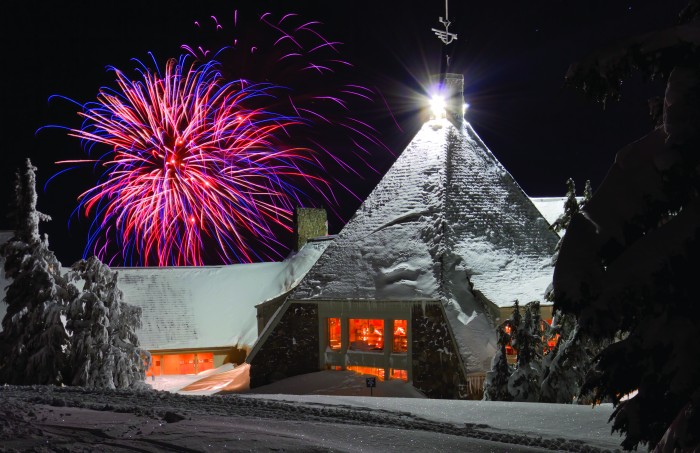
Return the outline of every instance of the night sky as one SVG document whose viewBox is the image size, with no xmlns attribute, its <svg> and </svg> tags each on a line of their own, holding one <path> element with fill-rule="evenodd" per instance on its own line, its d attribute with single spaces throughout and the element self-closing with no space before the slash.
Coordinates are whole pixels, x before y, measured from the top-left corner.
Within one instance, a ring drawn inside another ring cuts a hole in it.
<svg viewBox="0 0 700 453">
<path fill-rule="evenodd" d="M 3 162 L 0 175 L 0 204 L 7 207 L 12 191 L 12 173 L 28 155 L 39 169 L 39 209 L 54 218 L 41 229 L 50 235 L 51 247 L 65 265 L 81 257 L 88 224 L 74 215 L 70 229 L 67 221 L 77 205 L 76 196 L 95 182 L 90 171 L 76 171 L 43 189 L 45 181 L 60 169 L 54 161 L 84 157 L 79 142 L 54 129 L 34 134 L 40 127 L 50 124 L 79 127 L 76 108 L 67 102 L 47 101 L 50 95 L 60 94 L 84 103 L 93 100 L 101 86 L 113 86 L 113 76 L 104 69 L 108 64 L 128 71 L 134 67 L 131 58 L 145 59 L 150 50 L 162 60 L 180 55 L 180 44 L 191 41 L 198 31 L 192 22 L 212 16 L 228 16 L 238 8 L 240 20 L 254 22 L 261 11 L 292 12 L 323 22 L 325 36 L 343 42 L 342 55 L 355 65 L 359 79 L 382 90 L 401 129 L 388 116 L 369 111 L 366 118 L 381 128 L 383 141 L 398 155 L 421 125 L 421 103 L 430 75 L 440 71 L 440 43 L 430 30 L 444 14 L 444 1 L 375 1 L 206 2 L 127 0 L 118 2 L 13 2 L 4 7 L 1 30 L 3 43 L 2 136 Z M 581 190 L 586 179 L 591 179 L 594 188 L 601 182 L 618 149 L 648 132 L 651 126 L 647 111 L 647 98 L 663 94 L 663 86 L 632 79 L 624 84 L 622 101 L 609 104 L 605 110 L 563 84 L 568 65 L 604 45 L 621 38 L 673 24 L 684 0 L 598 0 L 572 1 L 554 0 L 482 2 L 452 0 L 450 6 L 451 31 L 458 33 L 460 39 L 451 45 L 452 71 L 465 74 L 465 97 L 470 106 L 466 118 L 529 196 L 563 196 L 566 178 L 573 177 Z M 355 178 L 349 184 L 360 199 L 364 199 L 394 160 L 390 152 L 373 156 L 376 172 L 362 170 L 364 178 Z M 331 233 L 336 233 L 361 203 L 350 196 L 341 196 L 341 219 L 331 218 Z M 0 229 L 9 229 L 12 221 L 1 216 Z"/>
</svg>

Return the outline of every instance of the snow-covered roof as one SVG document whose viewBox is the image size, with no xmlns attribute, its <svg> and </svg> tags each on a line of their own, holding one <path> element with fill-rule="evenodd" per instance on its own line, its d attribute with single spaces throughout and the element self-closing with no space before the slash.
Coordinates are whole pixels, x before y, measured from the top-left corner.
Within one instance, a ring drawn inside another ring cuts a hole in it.
<svg viewBox="0 0 700 453">
<path fill-rule="evenodd" d="M 142 346 L 147 349 L 165 349 L 202 348 L 252 345 L 257 337 L 256 305 L 268 299 L 282 295 L 292 289 L 306 273 L 330 242 L 309 242 L 299 251 L 282 262 L 275 262 L 221 266 L 149 268 L 119 268 L 119 286 L 127 303 L 143 307 L 142 328 L 137 332 Z"/>
<path fill-rule="evenodd" d="M 551 226 L 564 212 L 564 207 L 567 197 L 531 197 L 530 199 Z M 558 236 L 563 237 L 565 230 L 560 230 Z M 576 197 L 579 203 L 583 202 L 583 197 Z"/>
<path fill-rule="evenodd" d="M 464 357 L 478 367 L 487 366 L 493 351 L 476 355 L 468 346 L 472 341 L 495 343 L 495 335 L 483 307 L 468 290 L 470 282 L 476 290 L 498 306 L 510 306 L 517 299 L 523 302 L 541 300 L 552 277 L 551 257 L 558 239 L 542 215 L 510 175 L 487 148 L 467 122 L 459 131 L 448 120 L 435 120 L 425 124 L 378 185 L 291 295 L 294 300 L 334 300 L 338 299 L 371 300 L 438 300 L 443 302 Z"/>
<path fill-rule="evenodd" d="M 252 345 L 257 337 L 257 325 L 255 305 L 288 292 L 299 282 L 331 241 L 314 240 L 309 242 L 300 250 L 281 262 L 230 265 L 226 266 L 141 268 L 115 268 L 119 274 L 118 283 L 126 302 L 142 308 L 142 328 L 137 331 L 142 347 L 152 350 L 157 349 L 209 348 Z M 4 272 L 0 271 L 0 299 L 4 298 L 5 288 L 10 282 L 5 280 Z M 6 304 L 0 302 L 0 320 L 6 312 Z M 5 263 L 0 256 L 0 266 Z"/>
<path fill-rule="evenodd" d="M 564 212 L 564 204 L 566 200 L 566 197 L 531 197 L 530 199 L 550 225 Z"/>
<path fill-rule="evenodd" d="M 293 299 L 438 299 L 442 296 L 440 280 L 441 262 L 448 253 L 461 257 L 459 265 L 477 289 L 498 306 L 510 306 L 516 298 L 521 301 L 540 300 L 550 281 L 552 270 L 550 262 L 557 238 L 540 212 L 467 123 L 460 132 L 446 120 L 427 122 L 294 292 Z"/>
</svg>

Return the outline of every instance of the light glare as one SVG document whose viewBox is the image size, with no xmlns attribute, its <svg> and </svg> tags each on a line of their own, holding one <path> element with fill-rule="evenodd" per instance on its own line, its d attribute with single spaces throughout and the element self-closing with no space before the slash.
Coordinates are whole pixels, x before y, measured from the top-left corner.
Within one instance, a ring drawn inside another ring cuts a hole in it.
<svg viewBox="0 0 700 453">
<path fill-rule="evenodd" d="M 430 104 L 432 113 L 435 119 L 445 117 L 446 113 L 445 111 L 446 103 L 444 97 L 439 95 L 434 95 L 431 99 Z"/>
</svg>

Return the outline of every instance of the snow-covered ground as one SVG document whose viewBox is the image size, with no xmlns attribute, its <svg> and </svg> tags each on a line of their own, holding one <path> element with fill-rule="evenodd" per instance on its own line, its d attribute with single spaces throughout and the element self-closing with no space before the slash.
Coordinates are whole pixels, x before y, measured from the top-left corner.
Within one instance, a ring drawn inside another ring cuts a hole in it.
<svg viewBox="0 0 700 453">
<path fill-rule="evenodd" d="M 91 391 L 80 388 L 28 387 L 0 387 L 0 450 L 37 451 L 333 451 L 361 452 L 408 451 L 532 452 L 539 451 L 607 451 L 616 448 L 617 439 L 608 435 L 605 423 L 611 409 L 537 404 L 510 404 L 406 398 L 261 395 L 188 396 L 160 391 Z"/>
<path fill-rule="evenodd" d="M 608 404 L 594 408 L 584 406 L 425 399 L 408 384 L 400 381 L 378 382 L 371 398 L 363 376 L 350 372 L 320 372 L 296 377 L 247 391 L 247 366 L 235 368 L 229 365 L 197 375 L 163 377 L 149 382 L 154 387 L 178 392 L 146 390 L 95 391 L 72 387 L 0 387 L 0 451 L 235 451 L 345 451 L 349 452 L 420 451 L 519 452 L 552 451 L 615 451 L 620 443 L 619 435 L 611 435 L 607 422 L 612 410 Z M 243 393 L 212 394 L 223 388 Z"/>
</svg>

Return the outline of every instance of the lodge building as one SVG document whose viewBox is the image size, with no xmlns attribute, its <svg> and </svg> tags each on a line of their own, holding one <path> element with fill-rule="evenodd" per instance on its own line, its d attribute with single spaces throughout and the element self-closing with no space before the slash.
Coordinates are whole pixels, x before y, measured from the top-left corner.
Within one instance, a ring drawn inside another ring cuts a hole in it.
<svg viewBox="0 0 700 453">
<path fill-rule="evenodd" d="M 186 374 L 198 373 L 228 363 L 250 363 L 251 388 L 288 377 L 320 370 L 351 370 L 385 379 L 405 380 L 431 398 L 479 398 L 483 377 L 496 350 L 496 326 L 508 317 L 514 301 L 541 300 L 552 276 L 551 257 L 558 239 L 541 213 L 560 212 L 562 200 L 535 200 L 542 212 L 535 206 L 461 115 L 463 81 L 461 75 L 448 75 L 447 82 L 454 92 L 447 116 L 426 123 L 338 236 L 328 236 L 323 210 L 301 210 L 297 215 L 296 250 L 283 262 L 222 266 L 118 269 L 120 286 L 128 303 L 143 307 L 142 328 L 137 332 L 143 346 L 154 356 L 149 375 Z M 543 318 L 551 317 L 551 306 L 543 306 Z M 5 306 L 0 303 L 0 316 L 4 316 Z"/>
<path fill-rule="evenodd" d="M 262 332 L 246 360 L 250 365 L 251 388 L 283 378 L 324 369 L 349 369 L 377 375 L 382 379 L 405 379 L 429 397 L 450 398 L 479 397 L 483 380 L 496 349 L 496 325 L 504 319 L 516 299 L 524 303 L 541 299 L 552 278 L 551 258 L 558 239 L 544 217 L 461 116 L 463 76 L 448 75 L 446 85 L 453 88 L 452 107 L 446 118 L 436 118 L 426 123 L 337 237 L 330 244 L 288 297 L 257 306 Z"/>
</svg>

